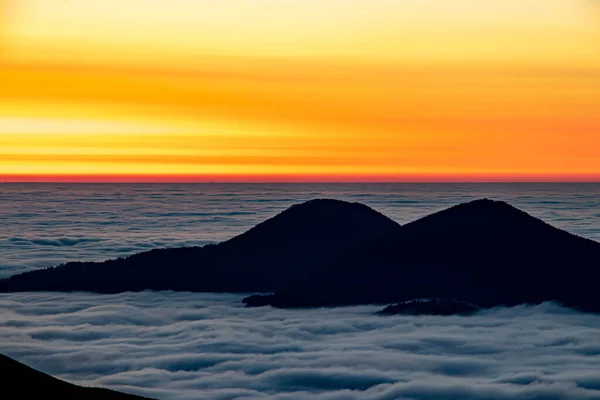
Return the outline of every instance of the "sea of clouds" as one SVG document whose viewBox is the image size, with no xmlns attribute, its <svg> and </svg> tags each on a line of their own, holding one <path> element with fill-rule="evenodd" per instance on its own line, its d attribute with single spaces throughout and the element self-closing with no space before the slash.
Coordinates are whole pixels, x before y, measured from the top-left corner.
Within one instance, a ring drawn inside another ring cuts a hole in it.
<svg viewBox="0 0 600 400">
<path fill-rule="evenodd" d="M 380 316 L 372 314 L 381 307 L 371 306 L 305 310 L 245 309 L 239 303 L 243 296 L 160 292 L 112 295 L 45 293 L 0 295 L 0 352 L 43 371 L 79 384 L 107 387 L 159 399 L 287 399 L 448 400 L 600 400 L 600 316 L 574 312 L 552 304 L 489 310 L 470 317 L 436 317 Z"/>
<path fill-rule="evenodd" d="M 372 315 L 381 307 L 360 307 L 308 310 L 244 309 L 240 304 L 241 296 L 179 293 L 144 293 L 107 296 L 84 294 L 39 294 L 0 295 L 0 352 L 73 383 L 112 388 L 160 399 L 284 399 L 541 400 L 600 399 L 600 316 L 579 314 L 551 304 L 488 311 L 473 317 L 386 317 Z M 104 260 L 154 248 L 199 245 L 226 240 L 294 204 L 321 196 L 365 203 L 402 224 L 460 202 L 483 197 L 505 200 L 556 226 L 592 239 L 600 240 L 600 184 L 538 184 L 486 185 L 445 184 L 191 185 L 97 185 L 27 184 L 0 186 L 0 278 L 33 269 L 75 260 Z"/>
</svg>

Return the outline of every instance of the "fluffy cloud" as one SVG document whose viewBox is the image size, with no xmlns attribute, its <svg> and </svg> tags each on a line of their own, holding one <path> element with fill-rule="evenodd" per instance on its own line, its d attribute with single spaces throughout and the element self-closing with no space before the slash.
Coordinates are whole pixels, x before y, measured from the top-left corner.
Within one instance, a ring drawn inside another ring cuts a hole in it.
<svg viewBox="0 0 600 400">
<path fill-rule="evenodd" d="M 600 316 L 575 313 L 552 304 L 485 311 L 473 317 L 388 317 L 372 315 L 379 307 L 368 306 L 306 310 L 246 309 L 239 305 L 240 296 L 180 293 L 145 293 L 106 296 L 86 294 L 13 294 L 0 296 L 0 352 L 54 375 L 81 384 L 107 387 L 162 399 L 296 399 L 439 400 L 451 398 L 459 400 L 583 400 L 600 399 L 600 357 Z"/>
</svg>

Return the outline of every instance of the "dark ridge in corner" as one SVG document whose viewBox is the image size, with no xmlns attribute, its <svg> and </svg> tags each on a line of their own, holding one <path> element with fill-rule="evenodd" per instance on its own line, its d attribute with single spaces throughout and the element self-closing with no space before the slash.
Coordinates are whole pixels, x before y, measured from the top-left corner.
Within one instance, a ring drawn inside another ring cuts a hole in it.
<svg viewBox="0 0 600 400">
<path fill-rule="evenodd" d="M 150 400 L 150 399 L 118 392 L 101 388 L 88 388 L 71 384 L 48 375 L 29 367 L 6 356 L 0 354 L 0 375 L 2 379 L 1 391 L 3 399 L 44 399 L 49 398 L 63 400 L 79 400 L 83 399 L 96 400 Z"/>
</svg>

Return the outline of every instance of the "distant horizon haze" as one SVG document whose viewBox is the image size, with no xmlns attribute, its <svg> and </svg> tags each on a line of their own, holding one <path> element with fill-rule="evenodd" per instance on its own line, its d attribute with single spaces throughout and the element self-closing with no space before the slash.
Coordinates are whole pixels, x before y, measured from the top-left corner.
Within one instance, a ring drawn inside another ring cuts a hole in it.
<svg viewBox="0 0 600 400">
<path fill-rule="evenodd" d="M 407 175 L 265 175 L 124 175 L 0 175 L 0 183 L 153 183 L 271 183 L 275 184 L 298 183 L 308 184 L 313 183 L 600 183 L 600 173 L 598 174 L 473 174 L 446 175 L 438 174 L 427 175 L 423 174 Z"/>
</svg>

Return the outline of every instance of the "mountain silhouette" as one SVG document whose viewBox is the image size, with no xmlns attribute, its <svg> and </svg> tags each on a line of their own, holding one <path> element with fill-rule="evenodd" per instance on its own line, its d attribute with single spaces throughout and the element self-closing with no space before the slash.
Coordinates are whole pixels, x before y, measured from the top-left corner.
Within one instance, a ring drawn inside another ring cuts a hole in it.
<svg viewBox="0 0 600 400">
<path fill-rule="evenodd" d="M 362 204 L 326 199 L 317 199 L 293 206 L 242 234 L 220 244 L 197 247 L 152 250 L 125 258 L 100 262 L 75 262 L 45 269 L 28 272 L 0 281 L 0 292 L 25 291 L 88 291 L 106 293 L 147 290 L 174 290 L 204 292 L 268 292 L 283 288 L 312 272 L 324 267 L 334 259 L 354 248 L 361 247 L 400 228 L 398 224 L 380 213 Z"/>
<path fill-rule="evenodd" d="M 146 290 L 171 290 L 205 292 L 275 292 L 247 297 L 244 301 L 248 306 L 305 307 L 364 304 L 393 304 L 421 298 L 451 299 L 485 307 L 554 301 L 585 311 L 600 312 L 600 296 L 596 296 L 596 283 L 600 277 L 600 243 L 579 237 L 556 228 L 504 202 L 484 199 L 458 205 L 402 226 L 362 204 L 319 199 L 293 206 L 240 235 L 219 244 L 200 247 L 154 250 L 124 258 L 98 263 L 77 262 L 25 273 L 0 281 L 0 291 L 90 291 L 104 293 Z"/>
<path fill-rule="evenodd" d="M 248 297 L 244 301 L 248 306 L 305 307 L 361 304 L 390 304 L 418 298 L 443 298 L 467 302 L 483 307 L 554 301 L 585 311 L 600 312 L 600 298 L 597 294 L 597 283 L 600 276 L 600 243 L 579 237 L 553 227 L 504 202 L 484 199 L 461 204 L 410 223 L 377 242 L 340 257 L 327 267 L 314 272 L 291 288 L 278 291 L 273 295 L 260 295 Z"/>
<path fill-rule="evenodd" d="M 2 378 L 1 388 L 2 398 L 11 399 L 43 399 L 48 398 L 62 400 L 142 400 L 142 397 L 120 393 L 115 391 L 99 388 L 88 388 L 77 386 L 55 378 L 31 368 L 8 357 L 0 354 L 0 375 Z"/>
</svg>

